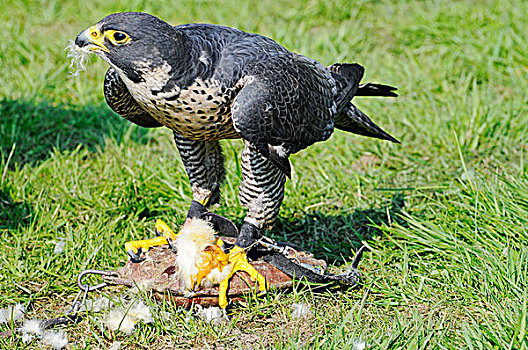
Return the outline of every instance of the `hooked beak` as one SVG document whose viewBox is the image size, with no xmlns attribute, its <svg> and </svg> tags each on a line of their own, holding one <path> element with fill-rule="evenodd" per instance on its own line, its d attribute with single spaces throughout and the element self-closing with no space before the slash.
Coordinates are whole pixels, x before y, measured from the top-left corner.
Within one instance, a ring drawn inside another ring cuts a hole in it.
<svg viewBox="0 0 528 350">
<path fill-rule="evenodd" d="M 99 51 L 101 50 L 105 52 L 109 53 L 108 48 L 104 44 L 104 37 L 100 31 L 96 26 L 92 26 L 79 34 L 76 39 L 75 42 L 76 45 L 81 48 L 85 47 L 92 51 Z"/>
</svg>

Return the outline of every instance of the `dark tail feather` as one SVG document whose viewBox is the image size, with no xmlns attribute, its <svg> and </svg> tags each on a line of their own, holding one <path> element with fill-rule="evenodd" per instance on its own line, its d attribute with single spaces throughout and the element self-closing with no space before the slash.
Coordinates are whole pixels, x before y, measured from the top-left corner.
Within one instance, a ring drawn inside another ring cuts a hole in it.
<svg viewBox="0 0 528 350">
<path fill-rule="evenodd" d="M 350 102 L 347 109 L 338 115 L 335 120 L 335 127 L 338 129 L 360 135 L 391 141 L 397 143 L 401 143 L 379 127 L 366 115 L 351 103 Z"/>
<path fill-rule="evenodd" d="M 390 86 L 381 84 L 370 83 L 366 83 L 368 84 L 363 84 L 359 86 L 354 96 L 375 96 L 394 97 L 399 96 L 394 92 L 398 88 Z"/>
<path fill-rule="evenodd" d="M 401 143 L 376 125 L 371 119 L 358 109 L 350 102 L 354 96 L 399 96 L 394 92 L 397 88 L 387 85 L 370 83 L 359 85 L 364 73 L 364 69 L 360 64 L 337 63 L 328 67 L 329 70 L 336 82 L 337 92 L 336 102 L 338 114 L 335 120 L 335 127 L 342 130 L 365 136 L 388 140 L 397 143 Z"/>
<path fill-rule="evenodd" d="M 336 104 L 338 113 L 344 110 L 353 97 L 355 96 L 364 73 L 364 68 L 360 65 L 355 63 L 351 64 L 347 63 L 337 63 L 328 67 L 328 68 L 336 82 L 338 93 L 336 100 Z"/>
</svg>

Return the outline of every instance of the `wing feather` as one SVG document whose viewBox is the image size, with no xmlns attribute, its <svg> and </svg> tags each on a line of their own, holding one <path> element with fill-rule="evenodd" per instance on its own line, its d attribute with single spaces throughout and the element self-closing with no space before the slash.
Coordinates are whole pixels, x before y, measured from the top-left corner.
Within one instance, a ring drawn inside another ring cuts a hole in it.
<svg viewBox="0 0 528 350">
<path fill-rule="evenodd" d="M 279 164 L 280 160 L 309 146 L 316 142 L 328 139 L 332 133 L 334 128 L 333 118 L 336 112 L 336 106 L 335 101 L 337 92 L 334 80 L 326 68 L 314 60 L 295 54 L 271 57 L 254 65 L 247 76 L 242 79 L 240 83 L 242 87 L 236 97 L 232 106 L 232 117 L 236 130 L 241 134 L 242 138 L 252 143 L 262 155 L 269 158 L 281 168 L 285 168 L 284 164 Z"/>
</svg>

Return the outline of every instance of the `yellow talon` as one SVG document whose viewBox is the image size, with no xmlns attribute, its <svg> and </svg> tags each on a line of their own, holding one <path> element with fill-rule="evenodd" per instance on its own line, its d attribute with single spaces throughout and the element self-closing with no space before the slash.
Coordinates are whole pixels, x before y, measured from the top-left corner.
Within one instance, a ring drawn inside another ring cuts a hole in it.
<svg viewBox="0 0 528 350">
<path fill-rule="evenodd" d="M 134 261 L 134 254 L 138 255 L 140 249 L 147 250 L 151 247 L 168 244 L 168 239 L 174 240 L 181 234 L 180 239 L 184 239 L 196 245 L 199 253 L 199 259 L 193 261 L 189 261 L 184 259 L 184 263 L 180 262 L 179 270 L 184 271 L 190 271 L 188 263 L 199 271 L 195 274 L 183 276 L 185 280 L 190 279 L 186 283 L 189 291 L 201 286 L 204 279 L 207 279 L 209 283 L 219 284 L 219 307 L 226 308 L 228 304 L 227 297 L 227 290 L 229 286 L 229 281 L 237 271 L 243 271 L 247 272 L 252 280 L 258 282 L 258 292 L 265 292 L 268 286 L 265 279 L 248 261 L 245 250 L 237 246 L 233 247 L 228 255 L 224 251 L 224 242 L 219 237 L 215 242 L 209 239 L 214 237 L 214 231 L 210 228 L 211 232 L 204 231 L 204 227 L 209 227 L 207 222 L 200 223 L 199 219 L 187 221 L 179 234 L 176 234 L 166 223 L 158 219 L 155 225 L 156 229 L 161 235 L 157 237 L 143 240 L 131 241 L 125 243 L 125 248 L 131 255 L 131 257 Z M 218 272 L 211 274 L 216 268 Z M 193 228 L 185 225 L 194 225 Z M 227 271 L 223 269 L 229 267 Z"/>
<path fill-rule="evenodd" d="M 167 241 L 165 237 L 161 236 L 160 237 L 156 237 L 148 239 L 143 240 L 131 241 L 125 243 L 125 247 L 126 251 L 131 251 L 136 254 L 138 253 L 139 248 L 144 249 L 142 250 L 147 250 L 151 247 L 163 245 L 167 244 Z"/>
<path fill-rule="evenodd" d="M 152 247 L 157 246 L 164 245 L 168 244 L 167 238 L 174 239 L 178 236 L 174 232 L 166 223 L 159 219 L 158 219 L 155 225 L 158 232 L 162 234 L 162 236 L 142 240 L 130 241 L 125 243 L 125 249 L 128 253 L 130 251 L 135 254 L 138 254 L 140 248 L 143 250 L 147 250 Z"/>
<path fill-rule="evenodd" d="M 219 286 L 219 306 L 223 309 L 225 309 L 226 308 L 228 304 L 227 297 L 227 291 L 229 283 L 229 278 L 227 278 L 221 282 Z"/>
<path fill-rule="evenodd" d="M 265 279 L 253 266 L 249 264 L 245 251 L 241 247 L 235 246 L 228 255 L 228 260 L 232 267 L 232 269 L 227 278 L 226 278 L 220 283 L 219 290 L 219 306 L 223 308 L 227 307 L 228 303 L 227 298 L 227 290 L 231 277 L 238 271 L 244 271 L 248 273 L 253 281 L 257 281 L 259 290 L 259 292 L 265 292 L 267 289 L 267 284 Z"/>
<path fill-rule="evenodd" d="M 160 219 L 159 218 L 156 222 L 155 227 L 157 230 L 157 231 L 161 233 L 163 237 L 173 239 L 174 239 L 178 236 L 174 232 L 165 222 Z"/>
</svg>

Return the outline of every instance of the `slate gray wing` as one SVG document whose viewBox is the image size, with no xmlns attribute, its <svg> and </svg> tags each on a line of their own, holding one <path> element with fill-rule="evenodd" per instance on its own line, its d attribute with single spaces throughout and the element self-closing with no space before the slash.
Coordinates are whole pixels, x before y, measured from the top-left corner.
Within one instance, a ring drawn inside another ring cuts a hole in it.
<svg viewBox="0 0 528 350">
<path fill-rule="evenodd" d="M 161 127 L 162 125 L 143 109 L 141 107 L 130 94 L 125 84 L 114 69 L 110 68 L 105 75 L 104 86 L 104 95 L 107 102 L 111 109 L 122 117 L 142 127 Z"/>
<path fill-rule="evenodd" d="M 328 139 L 334 130 L 333 118 L 336 112 L 336 88 L 335 81 L 325 67 L 314 60 L 296 54 L 273 57 L 255 64 L 243 80 L 243 87 L 237 95 L 232 106 L 232 116 L 235 128 L 243 138 L 253 144 L 261 154 L 271 160 L 289 176 L 289 163 L 286 157 L 311 145 L 316 142 Z"/>
</svg>

